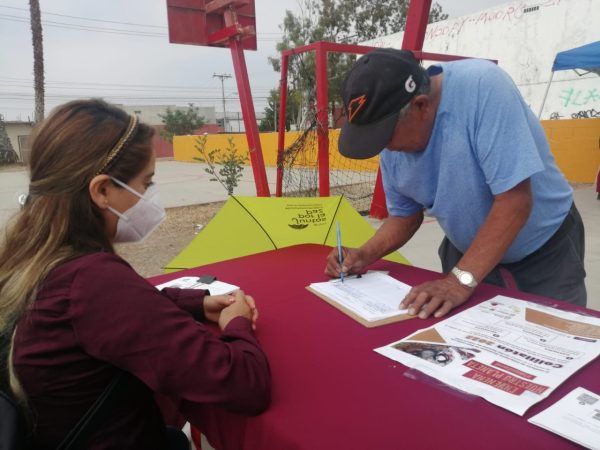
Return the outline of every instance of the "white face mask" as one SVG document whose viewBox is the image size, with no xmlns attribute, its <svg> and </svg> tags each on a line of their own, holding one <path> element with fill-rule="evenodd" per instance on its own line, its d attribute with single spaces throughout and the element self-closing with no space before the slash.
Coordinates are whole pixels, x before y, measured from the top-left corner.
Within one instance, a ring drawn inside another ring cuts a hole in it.
<svg viewBox="0 0 600 450">
<path fill-rule="evenodd" d="M 151 185 L 142 196 L 139 193 L 126 184 L 115 178 L 111 177 L 113 181 L 141 199 L 134 206 L 122 213 L 109 206 L 108 209 L 118 217 L 117 230 L 113 242 L 121 243 L 128 242 L 140 242 L 149 236 L 166 218 L 166 212 L 156 197 L 157 191 L 156 185 Z"/>
</svg>

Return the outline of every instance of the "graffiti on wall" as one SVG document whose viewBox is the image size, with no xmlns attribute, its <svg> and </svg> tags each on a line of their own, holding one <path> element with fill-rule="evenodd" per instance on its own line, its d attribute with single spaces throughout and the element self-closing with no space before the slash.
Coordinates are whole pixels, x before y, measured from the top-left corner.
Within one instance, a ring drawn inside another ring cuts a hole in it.
<svg viewBox="0 0 600 450">
<path fill-rule="evenodd" d="M 594 109 L 591 109 L 587 110 L 583 110 L 576 113 L 571 114 L 571 118 L 575 119 L 586 118 L 600 118 L 600 111 Z"/>
<path fill-rule="evenodd" d="M 563 101 L 563 107 L 576 106 L 585 106 L 593 103 L 600 102 L 600 93 L 597 88 L 589 89 L 576 89 L 572 87 L 570 88 L 561 90 L 559 95 L 559 99 Z"/>
<path fill-rule="evenodd" d="M 425 35 L 425 40 L 435 40 L 436 38 L 455 37 L 461 34 L 466 27 L 473 25 L 477 26 L 491 24 L 495 22 L 502 22 L 513 23 L 518 21 L 524 17 L 529 11 L 536 11 L 541 8 L 558 6 L 562 0 L 546 0 L 540 2 L 534 3 L 527 1 L 514 2 L 504 7 L 485 11 L 467 16 L 447 20 L 436 23 L 430 23 L 427 27 Z M 399 39 L 397 33 L 389 36 L 381 36 L 365 43 L 367 45 L 371 45 L 375 47 L 386 47 L 393 46 Z"/>
<path fill-rule="evenodd" d="M 529 2 L 520 2 L 508 5 L 504 8 L 493 10 L 482 11 L 481 13 L 463 17 L 453 20 L 445 21 L 438 24 L 430 24 L 427 28 L 425 36 L 425 40 L 434 39 L 441 36 L 458 36 L 466 25 L 476 25 L 487 24 L 500 21 L 513 22 L 520 20 L 528 11 L 535 11 L 542 7 L 548 7 L 560 5 L 560 0 L 546 0 L 545 2 L 537 3 L 534 7 L 530 7 Z"/>
</svg>

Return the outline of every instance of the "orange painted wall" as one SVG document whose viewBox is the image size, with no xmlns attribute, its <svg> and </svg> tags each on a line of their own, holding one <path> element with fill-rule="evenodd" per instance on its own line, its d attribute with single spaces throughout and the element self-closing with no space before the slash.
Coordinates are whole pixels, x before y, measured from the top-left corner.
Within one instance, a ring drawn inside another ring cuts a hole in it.
<svg viewBox="0 0 600 450">
<path fill-rule="evenodd" d="M 591 183 L 595 182 L 597 173 L 600 166 L 600 119 L 588 119 L 548 120 L 542 122 L 552 152 L 558 165 L 568 180 L 572 182 Z"/>
<path fill-rule="evenodd" d="M 199 157 L 199 152 L 195 148 L 197 136 L 176 136 L 174 139 L 174 159 L 178 161 L 195 162 L 194 157 Z M 226 149 L 228 145 L 228 139 L 232 138 L 238 151 L 247 154 L 248 148 L 245 134 L 229 134 L 207 135 L 206 151 L 217 149 Z M 337 149 L 337 143 L 339 135 L 339 129 L 333 129 L 329 131 L 329 139 L 330 169 L 349 170 L 352 165 L 356 166 L 356 164 L 340 156 Z M 274 132 L 260 133 L 260 138 L 264 161 L 266 166 L 275 167 L 277 159 L 277 147 L 278 135 L 275 131 Z M 378 157 L 367 160 L 360 161 L 360 170 L 376 171 L 378 168 Z M 286 148 L 298 139 L 300 132 L 287 132 L 285 138 L 285 144 Z M 311 151 L 315 155 L 308 155 L 308 159 L 313 161 L 316 160 L 316 139 L 312 139 L 314 146 Z"/>
<path fill-rule="evenodd" d="M 560 168 L 570 182 L 594 183 L 600 164 L 600 119 L 570 119 L 568 120 L 549 120 L 541 122 L 549 141 L 551 150 Z M 176 136 L 174 140 L 174 158 L 179 161 L 195 162 L 194 157 L 200 155 L 195 148 L 196 136 Z M 233 139 L 238 151 L 247 153 L 248 149 L 245 134 L 219 134 L 207 136 L 207 151 L 217 148 L 226 149 L 229 137 Z M 277 133 L 260 133 L 261 143 L 265 164 L 272 167 L 276 166 L 277 150 Z M 349 169 L 348 160 L 341 157 L 337 151 L 337 142 L 339 135 L 339 129 L 334 129 L 329 131 L 330 150 L 330 169 Z M 360 170 L 369 170 L 376 171 L 378 167 L 378 157 L 361 162 Z M 292 144 L 299 136 L 299 132 L 287 132 L 285 143 L 286 147 Z M 312 150 L 316 160 L 316 148 Z"/>
</svg>

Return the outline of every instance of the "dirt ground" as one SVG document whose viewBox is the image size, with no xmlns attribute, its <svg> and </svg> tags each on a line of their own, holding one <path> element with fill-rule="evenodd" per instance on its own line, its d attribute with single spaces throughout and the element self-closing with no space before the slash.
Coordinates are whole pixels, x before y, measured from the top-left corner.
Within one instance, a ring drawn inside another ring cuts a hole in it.
<svg viewBox="0 0 600 450">
<path fill-rule="evenodd" d="M 200 225 L 205 226 L 220 209 L 225 202 L 217 202 L 204 204 L 171 208 L 167 208 L 167 218 L 145 242 L 134 244 L 122 244 L 116 245 L 117 253 L 130 263 L 139 274 L 145 277 L 162 274 L 164 266 L 182 250 L 194 237 Z"/>
</svg>

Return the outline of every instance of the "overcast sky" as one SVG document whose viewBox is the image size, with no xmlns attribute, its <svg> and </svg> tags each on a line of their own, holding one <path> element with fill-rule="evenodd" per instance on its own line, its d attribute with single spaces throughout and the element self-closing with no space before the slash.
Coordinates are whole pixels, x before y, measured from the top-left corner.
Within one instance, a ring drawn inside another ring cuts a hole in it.
<svg viewBox="0 0 600 450">
<path fill-rule="evenodd" d="M 133 104 L 186 104 L 189 99 L 202 106 L 214 106 L 221 112 L 221 81 L 212 77 L 214 73 L 233 74 L 230 52 L 224 49 L 169 44 L 167 36 L 166 0 L 40 0 L 43 22 L 47 109 L 76 97 L 102 96 L 116 103 Z M 32 116 L 33 105 L 32 74 L 32 50 L 29 23 L 28 0 L 0 0 L 0 112 L 7 120 L 26 119 Z M 275 43 L 281 35 L 279 28 L 286 10 L 298 11 L 297 0 L 257 0 L 256 8 L 258 40 L 258 51 L 245 53 L 257 113 L 262 112 L 268 91 L 278 85 L 279 75 L 273 71 L 267 60 L 268 56 L 276 56 Z M 507 2 L 503 0 L 437 0 L 451 17 L 468 14 Z M 234 78 L 226 81 L 227 111 L 241 111 Z M 115 30 L 147 34 L 146 35 L 116 34 Z"/>
</svg>

